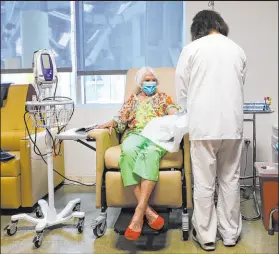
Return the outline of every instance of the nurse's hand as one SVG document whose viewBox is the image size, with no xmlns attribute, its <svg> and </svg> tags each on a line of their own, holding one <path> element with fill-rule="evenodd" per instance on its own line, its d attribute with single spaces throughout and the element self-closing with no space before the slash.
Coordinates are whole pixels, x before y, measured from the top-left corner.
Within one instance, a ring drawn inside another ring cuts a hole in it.
<svg viewBox="0 0 279 254">
<path fill-rule="evenodd" d="M 173 115 L 177 113 L 179 111 L 175 108 L 170 108 L 167 113 L 169 114 L 167 115 Z"/>
<path fill-rule="evenodd" d="M 105 128 L 109 129 L 109 133 L 111 136 L 112 130 L 112 129 L 116 127 L 117 126 L 117 122 L 113 120 L 110 121 L 106 123 L 98 126 L 97 125 L 97 129 L 107 129 Z"/>
</svg>

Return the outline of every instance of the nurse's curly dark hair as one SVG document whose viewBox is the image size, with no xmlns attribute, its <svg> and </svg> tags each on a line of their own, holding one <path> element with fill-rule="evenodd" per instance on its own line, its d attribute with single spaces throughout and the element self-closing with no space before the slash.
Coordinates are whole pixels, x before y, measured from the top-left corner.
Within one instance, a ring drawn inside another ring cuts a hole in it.
<svg viewBox="0 0 279 254">
<path fill-rule="evenodd" d="M 209 35 L 209 33 L 213 30 L 215 30 L 225 36 L 227 36 L 229 32 L 229 28 L 219 13 L 216 12 L 211 10 L 204 10 L 199 12 L 198 12 L 193 19 L 193 24 L 192 22 L 191 29 L 192 41 L 203 37 Z"/>
</svg>

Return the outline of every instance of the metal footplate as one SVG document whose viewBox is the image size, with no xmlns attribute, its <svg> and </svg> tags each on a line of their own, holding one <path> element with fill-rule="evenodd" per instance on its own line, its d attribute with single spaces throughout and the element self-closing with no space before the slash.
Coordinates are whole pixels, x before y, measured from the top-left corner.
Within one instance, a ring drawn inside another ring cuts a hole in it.
<svg viewBox="0 0 279 254">
<path fill-rule="evenodd" d="M 114 229 L 116 233 L 120 235 L 124 235 L 125 232 L 130 223 L 131 219 L 134 214 L 135 209 L 129 208 L 122 208 L 119 216 L 114 226 Z M 167 231 L 168 230 L 169 216 L 169 209 L 165 209 L 159 208 L 160 209 L 155 209 L 158 214 L 164 219 L 165 223 L 164 227 L 160 230 L 155 230 L 151 229 L 146 221 L 144 222 L 143 229 L 141 235 L 159 235 L 159 234 Z"/>
</svg>

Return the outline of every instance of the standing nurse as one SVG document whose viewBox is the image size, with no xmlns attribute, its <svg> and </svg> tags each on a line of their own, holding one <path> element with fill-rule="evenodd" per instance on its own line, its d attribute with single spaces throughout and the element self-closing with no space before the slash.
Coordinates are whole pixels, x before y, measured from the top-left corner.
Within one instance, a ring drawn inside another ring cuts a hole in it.
<svg viewBox="0 0 279 254">
<path fill-rule="evenodd" d="M 241 47 L 227 37 L 229 28 L 221 16 L 216 12 L 209 10 L 205 10 L 198 13 L 194 18 L 191 26 L 192 42 L 183 48 L 176 69 L 176 87 L 178 104 L 187 109 L 189 118 L 189 132 L 191 143 L 191 155 L 194 180 L 194 209 L 192 221 L 193 227 L 193 239 L 198 242 L 204 250 L 214 250 L 216 245 L 216 235 L 218 230 L 225 246 L 234 246 L 237 242 L 241 233 L 242 223 L 240 209 L 240 186 L 239 182 L 240 172 L 240 163 L 242 148 L 243 124 L 243 86 L 245 81 L 246 65 L 247 60 L 244 52 Z M 215 181 L 217 175 L 219 188 L 217 209 L 214 204 Z"/>
</svg>

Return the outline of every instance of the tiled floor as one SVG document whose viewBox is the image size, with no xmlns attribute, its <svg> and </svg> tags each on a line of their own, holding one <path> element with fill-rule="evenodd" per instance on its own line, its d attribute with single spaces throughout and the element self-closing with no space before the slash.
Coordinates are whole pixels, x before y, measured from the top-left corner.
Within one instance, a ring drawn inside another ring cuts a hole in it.
<svg viewBox="0 0 279 254">
<path fill-rule="evenodd" d="M 202 253 L 204 252 L 191 238 L 187 241 L 181 241 L 181 233 L 179 225 L 180 218 L 179 217 L 179 210 L 173 212 L 170 216 L 171 226 L 169 231 L 154 238 L 151 246 L 146 237 L 141 237 L 138 241 L 134 242 L 127 241 L 123 236 L 118 236 L 113 230 L 113 225 L 119 214 L 119 209 L 108 208 L 108 229 L 105 235 L 99 239 L 95 239 L 91 227 L 91 221 L 98 216 L 100 211 L 94 208 L 95 204 L 94 188 L 69 185 L 70 186 L 64 186 L 56 192 L 55 199 L 55 204 L 58 211 L 65 207 L 67 202 L 79 196 L 82 200 L 81 210 L 86 212 L 85 228 L 83 234 L 77 234 L 76 229 L 68 223 L 65 228 L 58 228 L 50 230 L 45 230 L 43 243 L 39 249 L 34 249 L 32 241 L 34 233 L 32 225 L 26 222 L 20 222 L 18 225 L 18 232 L 13 236 L 7 236 L 3 230 L 10 220 L 10 216 L 1 216 L 1 253 L 58 253 L 85 253 L 157 253 Z M 236 247 L 230 248 L 225 248 L 220 240 L 217 245 L 215 253 L 278 253 L 278 232 L 273 236 L 269 236 L 265 230 L 261 220 L 251 222 L 243 221 L 242 239 Z M 248 200 L 247 202 L 242 203 L 244 211 L 251 214 L 251 204 Z"/>
</svg>

